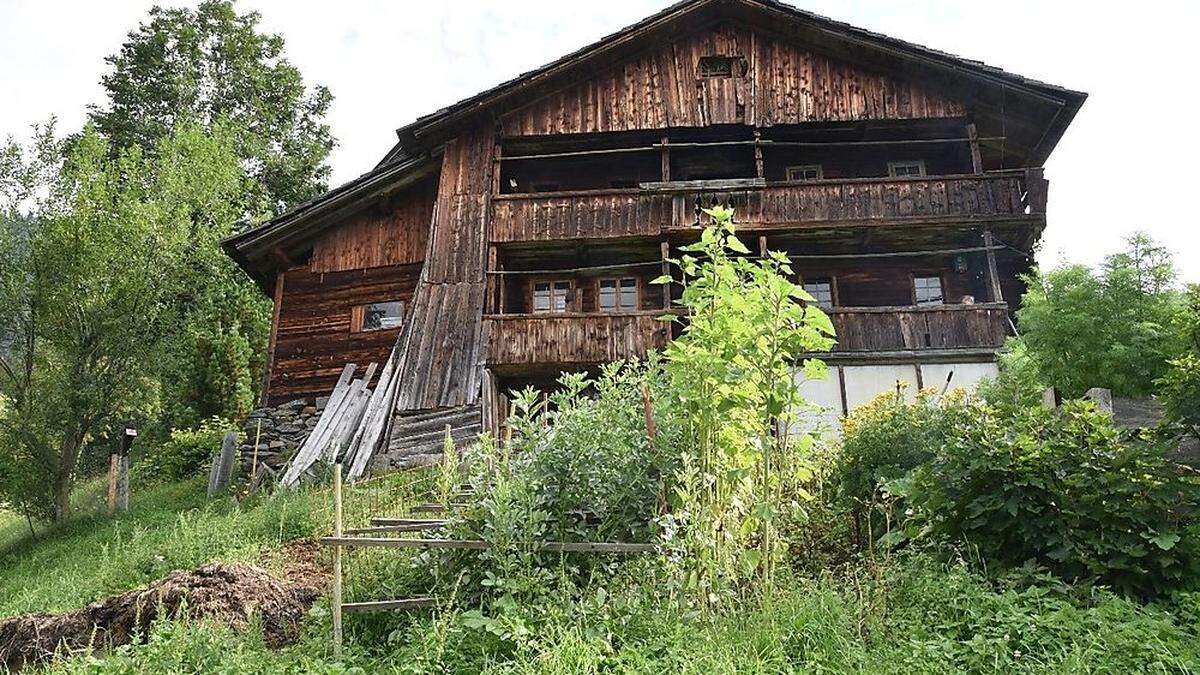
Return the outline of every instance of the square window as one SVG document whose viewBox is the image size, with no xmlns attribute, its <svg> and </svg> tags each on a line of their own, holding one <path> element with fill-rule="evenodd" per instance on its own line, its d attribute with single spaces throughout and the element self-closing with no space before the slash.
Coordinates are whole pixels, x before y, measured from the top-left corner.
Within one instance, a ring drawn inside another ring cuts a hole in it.
<svg viewBox="0 0 1200 675">
<path fill-rule="evenodd" d="M 890 162 L 889 161 L 888 168 L 889 177 L 925 176 L 926 172 L 925 165 L 923 160 Z"/>
<path fill-rule="evenodd" d="M 533 286 L 533 312 L 538 313 L 563 313 L 569 311 L 571 295 L 573 288 L 573 282 L 568 280 L 547 281 L 535 282 Z"/>
<path fill-rule="evenodd" d="M 599 288 L 598 299 L 600 311 L 608 312 L 622 310 L 636 310 L 638 306 L 638 282 L 636 278 L 607 278 L 599 280 Z"/>
<path fill-rule="evenodd" d="M 786 179 L 790 181 L 819 180 L 823 179 L 823 169 L 821 165 L 802 165 L 800 166 L 790 166 L 786 168 Z"/>
<path fill-rule="evenodd" d="M 943 304 L 943 294 L 941 280 L 939 276 L 919 276 L 914 278 L 914 298 L 917 305 L 939 305 Z"/>
<path fill-rule="evenodd" d="M 833 299 L 833 291 L 832 280 L 828 279 L 819 279 L 808 281 L 803 283 L 804 290 L 814 297 L 816 305 L 822 308 L 832 308 L 834 304 Z"/>
<path fill-rule="evenodd" d="M 368 304 L 358 307 L 352 314 L 357 318 L 356 329 L 363 332 L 396 328 L 402 326 L 404 315 L 404 303 L 400 301 L 389 301 Z"/>
</svg>

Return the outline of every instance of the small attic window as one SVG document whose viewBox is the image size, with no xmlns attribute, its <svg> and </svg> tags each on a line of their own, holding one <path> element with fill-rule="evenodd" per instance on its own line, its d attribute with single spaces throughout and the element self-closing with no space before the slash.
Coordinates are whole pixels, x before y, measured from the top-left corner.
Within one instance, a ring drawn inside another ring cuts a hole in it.
<svg viewBox="0 0 1200 675">
<path fill-rule="evenodd" d="M 710 55 L 699 58 L 699 77 L 706 78 L 732 77 L 744 75 L 745 67 L 743 57 Z"/>
</svg>

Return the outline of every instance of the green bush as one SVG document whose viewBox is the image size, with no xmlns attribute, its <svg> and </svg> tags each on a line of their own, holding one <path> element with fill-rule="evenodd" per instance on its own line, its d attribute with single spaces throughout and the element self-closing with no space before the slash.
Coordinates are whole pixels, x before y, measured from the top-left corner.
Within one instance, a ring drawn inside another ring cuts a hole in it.
<svg viewBox="0 0 1200 675">
<path fill-rule="evenodd" d="M 916 516 L 908 531 L 920 525 L 929 536 L 970 544 L 988 561 L 1016 567 L 1031 561 L 1069 580 L 1096 580 L 1126 593 L 1147 597 L 1194 584 L 1200 567 L 1200 541 L 1190 531 L 1200 510 L 1200 483 L 1194 474 L 1184 473 L 1165 457 L 1164 448 L 1144 441 L 1122 442 L 1109 416 L 1098 413 L 1089 401 L 1071 401 L 1055 411 L 1033 406 L 1017 416 L 1000 415 L 984 403 L 972 403 L 933 460 L 917 471 L 908 498 Z"/>
<path fill-rule="evenodd" d="M 227 432 L 235 429 L 234 425 L 216 416 L 203 421 L 196 429 L 172 429 L 169 439 L 147 457 L 147 464 L 157 476 L 169 479 L 184 479 L 202 472 L 221 448 L 223 439 Z"/>
</svg>

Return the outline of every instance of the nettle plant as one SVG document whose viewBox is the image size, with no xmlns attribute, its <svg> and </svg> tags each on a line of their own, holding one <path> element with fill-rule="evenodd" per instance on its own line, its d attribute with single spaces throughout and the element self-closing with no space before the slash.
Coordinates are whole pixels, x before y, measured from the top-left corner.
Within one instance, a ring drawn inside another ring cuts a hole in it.
<svg viewBox="0 0 1200 675">
<path fill-rule="evenodd" d="M 800 484 L 812 475 L 806 457 L 815 437 L 810 433 L 792 433 L 798 411 L 805 407 L 794 374 L 799 367 L 809 379 L 826 376 L 825 363 L 806 355 L 829 350 L 835 341 L 832 323 L 803 288 L 789 280 L 794 274 L 787 256 L 776 251 L 757 259 L 736 236 L 732 209 L 717 207 L 704 212 L 713 219 L 696 243 L 683 247 L 681 257 L 672 261 L 681 278 L 663 275 L 655 283 L 682 282 L 683 292 L 677 303 L 687 310 L 686 318 L 671 317 L 682 324 L 682 335 L 665 349 L 665 357 L 671 407 L 680 426 L 680 464 L 673 481 L 673 511 L 663 519 L 664 530 L 682 552 L 686 591 L 707 607 L 740 582 L 756 576 L 770 584 L 775 563 L 785 549 L 776 531 L 787 510 L 797 510 L 809 497 Z"/>
</svg>

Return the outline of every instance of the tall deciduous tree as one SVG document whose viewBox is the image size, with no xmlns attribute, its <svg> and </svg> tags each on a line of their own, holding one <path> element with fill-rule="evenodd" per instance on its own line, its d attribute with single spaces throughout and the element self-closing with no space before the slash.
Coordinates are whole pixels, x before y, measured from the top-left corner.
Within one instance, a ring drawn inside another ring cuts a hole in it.
<svg viewBox="0 0 1200 675">
<path fill-rule="evenodd" d="M 246 180 L 228 143 L 190 125 L 162 138 L 149 158 L 136 146 L 114 152 L 95 128 L 86 128 L 63 159 L 51 129 L 38 135 L 30 151 L 10 143 L 1 165 L 0 248 L 6 263 L 0 273 L 0 345 L 0 440 L 8 452 L 0 460 L 2 498 L 32 515 L 63 517 L 71 512 L 70 498 L 82 450 L 110 427 L 134 415 L 145 415 L 159 405 L 160 371 L 171 335 L 178 333 L 180 298 L 194 278 L 190 269 L 197 229 L 206 227 L 208 218 L 227 221 L 229 211 L 243 209 Z"/>
<path fill-rule="evenodd" d="M 228 0 L 205 0 L 194 9 L 153 7 L 149 19 L 131 32 L 119 52 L 107 58 L 111 70 L 102 79 L 109 101 L 92 109 L 90 118 L 115 149 L 138 145 L 148 154 L 182 122 L 197 121 L 209 128 L 223 119 L 238 131 L 235 149 L 261 190 L 258 195 L 275 213 L 323 193 L 329 173 L 327 158 L 334 142 L 324 119 L 333 97 L 324 86 L 307 87 L 298 69 L 285 58 L 283 37 L 259 31 L 259 13 L 239 14 Z"/>
<path fill-rule="evenodd" d="M 1069 396 L 1079 396 L 1091 387 L 1106 387 L 1119 395 L 1138 396 L 1153 393 L 1155 379 L 1165 374 L 1168 360 L 1180 351 L 1180 336 L 1175 324 L 1181 305 L 1171 253 L 1141 232 L 1128 239 L 1126 251 L 1109 256 L 1097 272 L 1082 265 L 1072 265 L 1037 274 L 1027 280 L 1029 288 L 1018 315 L 1021 334 L 1019 349 L 1044 383 L 1056 387 Z"/>
</svg>

